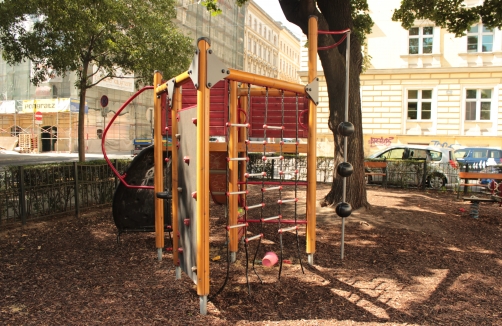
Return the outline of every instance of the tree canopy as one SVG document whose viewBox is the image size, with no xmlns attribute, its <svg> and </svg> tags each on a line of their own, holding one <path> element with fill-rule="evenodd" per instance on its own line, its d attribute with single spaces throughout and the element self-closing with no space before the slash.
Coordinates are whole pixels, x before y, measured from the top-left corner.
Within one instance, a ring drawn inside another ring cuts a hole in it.
<svg viewBox="0 0 502 326">
<path fill-rule="evenodd" d="M 154 70 L 160 70 L 167 79 L 178 74 L 189 65 L 193 49 L 192 41 L 176 29 L 173 20 L 175 16 L 174 0 L 62 0 L 58 1 L 40 0 L 27 0 L 20 3 L 15 0 L 4 0 L 0 5 L 0 45 L 3 57 L 10 65 L 29 60 L 33 62 L 34 69 L 32 82 L 36 85 L 44 81 L 51 74 L 64 75 L 70 72 L 75 72 L 77 76 L 76 86 L 80 92 L 79 141 L 79 160 L 85 160 L 83 131 L 85 94 L 86 89 L 96 85 L 92 80 L 96 73 L 99 81 L 108 77 L 121 77 L 123 73 L 133 73 L 137 84 L 151 84 Z"/>
<path fill-rule="evenodd" d="M 426 19 L 432 21 L 438 26 L 444 28 L 458 36 L 463 36 L 470 26 L 480 21 L 488 28 L 502 27 L 502 0 L 486 0 L 480 5 L 467 7 L 464 0 L 403 0 L 400 7 L 394 11 L 392 18 L 395 21 L 401 21 L 402 25 L 406 30 L 412 27 L 415 20 Z"/>
</svg>

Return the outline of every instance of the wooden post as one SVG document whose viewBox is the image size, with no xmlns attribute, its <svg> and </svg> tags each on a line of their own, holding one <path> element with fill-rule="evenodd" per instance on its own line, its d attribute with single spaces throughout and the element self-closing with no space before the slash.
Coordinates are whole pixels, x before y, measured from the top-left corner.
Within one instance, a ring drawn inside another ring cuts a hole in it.
<svg viewBox="0 0 502 326">
<path fill-rule="evenodd" d="M 308 139 L 307 160 L 307 187 L 306 210 L 307 222 L 306 245 L 306 252 L 308 256 L 308 263 L 313 265 L 313 257 L 316 247 L 316 161 L 317 157 L 316 152 L 316 112 L 317 108 L 316 104 L 310 99 L 309 104 Z M 308 24 L 309 28 L 309 32 L 308 40 L 309 44 L 308 59 L 308 82 L 311 83 L 317 76 L 317 59 L 318 37 L 317 16 L 310 16 Z"/>
<path fill-rule="evenodd" d="M 164 200 L 161 198 L 157 198 L 156 194 L 163 191 L 163 146 L 161 110 L 161 100 L 159 95 L 154 90 L 154 166 L 154 189 L 155 211 L 155 228 L 156 244 L 158 260 L 162 261 L 162 249 L 164 246 Z M 154 89 L 159 86 L 162 80 L 161 72 L 155 71 L 154 76 Z"/>
<path fill-rule="evenodd" d="M 210 91 L 207 87 L 207 54 L 206 52 L 209 48 L 209 44 L 206 39 L 200 38 L 197 43 L 199 63 L 197 93 L 197 197 L 196 213 L 197 227 L 197 255 L 196 259 L 197 269 L 197 292 L 200 298 L 200 311 L 203 315 L 207 314 L 207 296 L 209 293 L 209 115 Z"/>
<path fill-rule="evenodd" d="M 237 93 L 237 81 L 230 81 L 230 101 L 229 120 L 231 125 L 238 123 L 238 115 L 237 108 L 238 104 Z M 229 129 L 229 157 L 234 158 L 238 157 L 238 129 L 245 129 L 232 126 Z M 238 191 L 238 161 L 229 161 L 229 192 L 234 192 Z M 238 218 L 238 197 L 234 195 L 230 196 L 228 201 L 229 205 L 229 225 L 233 225 L 237 224 Z M 229 251 L 232 253 L 236 253 L 238 248 L 238 228 L 231 228 L 229 232 L 230 244 Z"/>
</svg>

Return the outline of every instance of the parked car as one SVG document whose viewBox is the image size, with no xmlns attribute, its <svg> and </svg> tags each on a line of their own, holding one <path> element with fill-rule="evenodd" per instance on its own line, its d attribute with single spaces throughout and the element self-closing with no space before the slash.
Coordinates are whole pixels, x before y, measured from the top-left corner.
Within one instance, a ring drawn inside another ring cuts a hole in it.
<svg viewBox="0 0 502 326">
<path fill-rule="evenodd" d="M 386 160 L 390 165 L 391 171 L 386 172 L 392 174 L 392 162 L 408 162 L 413 163 L 414 160 L 427 162 L 427 168 L 425 177 L 427 186 L 433 188 L 439 188 L 445 186 L 449 183 L 457 182 L 458 178 L 457 164 L 454 153 L 454 149 L 450 148 L 438 147 L 419 145 L 394 145 L 377 152 L 369 156 L 368 159 L 375 160 Z M 421 183 L 424 172 L 421 164 L 401 164 L 402 168 L 398 173 L 402 175 L 408 175 L 415 179 L 417 184 Z M 367 176 L 367 183 L 378 182 L 382 178 Z"/>
<path fill-rule="evenodd" d="M 457 161 L 462 165 L 470 164 L 469 165 L 470 170 L 479 170 L 487 166 L 499 165 L 502 164 L 502 150 L 493 148 L 483 147 L 466 147 L 468 148 L 459 149 L 455 151 L 455 156 L 457 157 Z"/>
</svg>

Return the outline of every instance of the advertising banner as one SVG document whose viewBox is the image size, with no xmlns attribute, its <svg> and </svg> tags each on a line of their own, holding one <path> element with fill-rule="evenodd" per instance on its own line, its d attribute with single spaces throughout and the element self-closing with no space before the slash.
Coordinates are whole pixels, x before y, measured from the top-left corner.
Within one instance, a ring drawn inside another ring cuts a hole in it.
<svg viewBox="0 0 502 326">
<path fill-rule="evenodd" d="M 46 99 L 24 100 L 22 102 L 22 113 L 47 112 L 79 112 L 79 99 L 61 98 L 57 99 Z M 85 113 L 89 112 L 88 111 L 88 107 L 86 102 L 85 109 Z"/>
</svg>

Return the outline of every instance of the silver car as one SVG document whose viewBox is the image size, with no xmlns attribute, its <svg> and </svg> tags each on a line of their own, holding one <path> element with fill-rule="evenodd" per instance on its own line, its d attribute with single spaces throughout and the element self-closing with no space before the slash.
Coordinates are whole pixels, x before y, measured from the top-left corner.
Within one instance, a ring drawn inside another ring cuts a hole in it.
<svg viewBox="0 0 502 326">
<path fill-rule="evenodd" d="M 388 181 L 402 183 L 403 185 L 413 183 L 421 186 L 424 180 L 427 186 L 433 188 L 440 188 L 450 183 L 456 183 L 458 179 L 458 165 L 454 153 L 454 149 L 449 148 L 419 145 L 394 145 L 370 155 L 367 159 L 374 160 L 385 160 L 389 164 L 387 169 Z M 382 178 L 368 176 L 367 183 L 377 182 Z M 426 162 L 426 168 L 424 171 L 422 162 Z"/>
</svg>

